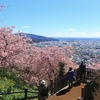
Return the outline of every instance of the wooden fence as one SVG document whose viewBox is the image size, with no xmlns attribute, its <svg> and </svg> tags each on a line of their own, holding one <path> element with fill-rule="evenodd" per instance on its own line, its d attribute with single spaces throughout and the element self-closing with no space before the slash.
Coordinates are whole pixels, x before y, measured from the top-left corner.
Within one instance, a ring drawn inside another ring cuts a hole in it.
<svg viewBox="0 0 100 100">
<path fill-rule="evenodd" d="M 88 84 L 83 87 L 82 86 L 81 93 L 81 97 L 78 97 L 78 100 L 92 100 L 93 98 L 93 89 L 94 91 L 93 87 L 94 88 L 93 84 L 94 86 L 93 81 L 90 81 Z"/>
<path fill-rule="evenodd" d="M 67 85 L 68 81 L 67 83 L 67 78 L 65 74 L 64 76 L 63 76 L 59 78 L 54 80 L 53 85 L 53 93 L 55 93 Z"/>
<path fill-rule="evenodd" d="M 14 92 L 6 93 L 8 92 L 4 93 L 0 93 L 0 95 L 5 95 L 18 94 L 23 94 L 24 92 L 24 97 L 23 98 L 13 99 L 16 100 L 25 100 L 30 99 L 28 100 L 38 98 L 38 96 L 34 96 L 28 97 L 28 93 L 38 93 L 35 91 L 31 91 L 27 89 L 25 89 L 19 92 Z"/>
<path fill-rule="evenodd" d="M 81 93 L 81 97 L 77 97 L 79 98 L 76 100 L 93 100 L 93 96 L 94 88 L 94 72 L 97 70 L 87 68 L 86 75 L 86 79 L 89 81 L 88 84 L 86 84 L 83 88 L 82 86 Z"/>
</svg>

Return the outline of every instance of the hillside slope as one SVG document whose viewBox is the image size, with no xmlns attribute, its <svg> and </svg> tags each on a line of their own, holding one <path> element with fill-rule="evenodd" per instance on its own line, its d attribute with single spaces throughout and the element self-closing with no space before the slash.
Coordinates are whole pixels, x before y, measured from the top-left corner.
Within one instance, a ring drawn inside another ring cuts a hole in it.
<svg viewBox="0 0 100 100">
<path fill-rule="evenodd" d="M 39 42 L 52 41 L 60 41 L 58 39 L 46 37 L 44 36 L 32 34 L 26 33 L 17 33 L 21 36 L 26 35 L 27 37 L 32 39 L 32 41 L 38 43 Z"/>
</svg>

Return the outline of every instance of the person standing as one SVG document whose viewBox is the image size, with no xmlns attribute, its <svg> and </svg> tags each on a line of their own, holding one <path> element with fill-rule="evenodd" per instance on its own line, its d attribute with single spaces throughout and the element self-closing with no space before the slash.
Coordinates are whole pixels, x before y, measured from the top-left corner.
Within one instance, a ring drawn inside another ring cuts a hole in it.
<svg viewBox="0 0 100 100">
<path fill-rule="evenodd" d="M 38 92 L 39 90 L 38 95 L 38 100 L 46 100 L 46 99 L 48 96 L 49 89 L 45 80 L 41 80 L 39 83 Z"/>
<path fill-rule="evenodd" d="M 85 77 L 86 73 L 86 66 L 84 62 L 82 61 L 80 65 L 79 66 L 80 77 L 80 81 L 84 82 Z"/>
<path fill-rule="evenodd" d="M 73 82 L 75 79 L 75 75 L 73 69 L 72 71 L 72 67 L 70 67 L 67 73 L 67 78 L 69 82 L 69 88 L 72 88 L 73 84 Z"/>
</svg>

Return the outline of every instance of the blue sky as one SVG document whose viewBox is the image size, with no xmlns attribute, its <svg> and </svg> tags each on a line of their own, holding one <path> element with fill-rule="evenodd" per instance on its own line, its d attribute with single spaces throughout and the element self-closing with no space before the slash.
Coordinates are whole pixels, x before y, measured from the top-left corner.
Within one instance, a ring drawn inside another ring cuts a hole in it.
<svg viewBox="0 0 100 100">
<path fill-rule="evenodd" d="M 0 20 L 2 20 L 0 23 L 0 27 L 7 26 L 15 26 L 14 32 L 20 31 L 24 32 L 29 33 L 51 37 L 94 37 L 100 37 L 100 0 L 0 0 L 0 4 L 4 4 L 7 6 L 0 13 Z"/>
</svg>

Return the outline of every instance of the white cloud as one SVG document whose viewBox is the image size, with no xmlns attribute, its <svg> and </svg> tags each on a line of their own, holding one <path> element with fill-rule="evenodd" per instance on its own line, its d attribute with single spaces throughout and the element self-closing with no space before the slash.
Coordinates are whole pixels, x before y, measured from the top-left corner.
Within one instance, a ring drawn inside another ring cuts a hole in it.
<svg viewBox="0 0 100 100">
<path fill-rule="evenodd" d="M 18 30 L 14 30 L 14 32 L 18 32 Z"/>
<path fill-rule="evenodd" d="M 63 36 L 66 37 L 85 37 L 94 38 L 99 37 L 100 39 L 100 32 L 90 32 L 80 31 L 76 29 L 70 28 L 66 30 L 66 28 L 63 33 L 62 31 Z"/>
<path fill-rule="evenodd" d="M 100 38 L 100 32 L 91 32 L 79 31 L 75 29 L 70 28 L 70 29 L 65 30 L 67 29 L 63 30 L 65 31 L 53 33 L 52 34 L 48 34 L 49 37 L 77 37 L 90 38 Z M 46 34 L 46 36 L 47 36 L 47 35 Z"/>
<path fill-rule="evenodd" d="M 78 30 L 70 28 L 69 31 L 73 31 L 74 32 Z"/>
<path fill-rule="evenodd" d="M 14 30 L 14 33 L 18 33 L 23 32 L 22 30 Z"/>
<path fill-rule="evenodd" d="M 62 37 L 62 33 L 61 32 L 58 32 L 54 33 L 50 33 L 45 35 L 45 36 L 50 37 Z"/>
<path fill-rule="evenodd" d="M 29 26 L 25 25 L 27 26 L 23 26 L 20 28 L 29 28 Z"/>
<path fill-rule="evenodd" d="M 64 32 L 76 32 L 77 30 L 78 29 L 70 28 L 68 29 L 64 29 Z"/>
<path fill-rule="evenodd" d="M 100 38 L 100 32 L 92 32 L 92 34 L 91 32 L 89 36 L 94 37 Z"/>
</svg>

